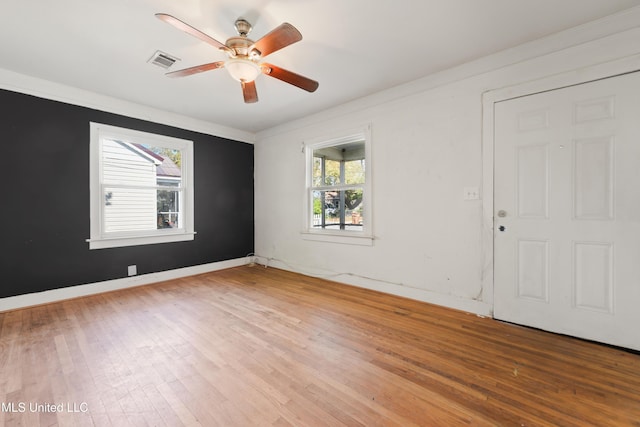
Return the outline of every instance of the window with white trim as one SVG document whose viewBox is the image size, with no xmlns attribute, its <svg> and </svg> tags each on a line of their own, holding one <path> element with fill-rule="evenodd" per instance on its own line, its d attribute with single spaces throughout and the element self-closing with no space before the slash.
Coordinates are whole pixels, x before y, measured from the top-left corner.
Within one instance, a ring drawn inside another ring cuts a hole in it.
<svg viewBox="0 0 640 427">
<path fill-rule="evenodd" d="M 305 144 L 307 164 L 307 182 L 306 235 L 347 237 L 371 240 L 371 216 L 370 155 L 370 135 L 369 126 L 364 129 L 339 137 L 310 142 Z M 324 237 L 316 240 L 337 240 Z"/>
<path fill-rule="evenodd" d="M 88 240 L 90 249 L 94 249 L 193 240 L 194 236 L 193 213 L 193 141 L 90 122 L 90 194 L 91 232 Z"/>
</svg>

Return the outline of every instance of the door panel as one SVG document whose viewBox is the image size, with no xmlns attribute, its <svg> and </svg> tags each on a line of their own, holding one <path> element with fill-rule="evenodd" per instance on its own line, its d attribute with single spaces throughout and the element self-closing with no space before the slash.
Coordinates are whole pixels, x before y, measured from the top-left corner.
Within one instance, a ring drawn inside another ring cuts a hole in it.
<svg viewBox="0 0 640 427">
<path fill-rule="evenodd" d="M 542 240 L 519 240 L 517 250 L 518 298 L 526 298 L 536 300 L 540 302 L 548 302 L 549 298 L 548 255 L 548 250 L 549 242 Z"/>
<path fill-rule="evenodd" d="M 635 329 L 640 323 L 640 179 L 640 72 L 495 103 L 494 215 L 495 221 L 494 252 L 494 316 L 499 319 L 561 333 L 640 350 L 640 333 Z"/>
<path fill-rule="evenodd" d="M 612 298 L 613 292 L 613 244 L 592 243 L 584 242 L 574 242 L 574 284 L 575 304 L 577 309 L 595 310 L 605 313 L 613 314 Z"/>
<path fill-rule="evenodd" d="M 517 176 L 517 186 L 518 208 L 517 214 L 520 218 L 545 219 L 548 217 L 549 192 L 548 178 L 549 180 L 549 144 L 538 144 L 521 146 L 516 148 L 517 154 L 517 164 L 516 168 Z"/>
</svg>

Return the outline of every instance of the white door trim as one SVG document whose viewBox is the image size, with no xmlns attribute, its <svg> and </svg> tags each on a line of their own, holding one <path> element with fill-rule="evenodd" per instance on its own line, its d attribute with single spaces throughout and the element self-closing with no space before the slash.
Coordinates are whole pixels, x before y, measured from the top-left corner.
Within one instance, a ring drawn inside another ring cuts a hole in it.
<svg viewBox="0 0 640 427">
<path fill-rule="evenodd" d="M 568 72 L 545 77 L 540 79 L 502 88 L 494 89 L 483 93 L 482 98 L 482 162 L 483 166 L 482 189 L 483 198 L 482 205 L 482 244 L 483 252 L 482 301 L 489 305 L 493 315 L 494 293 L 494 130 L 494 104 L 501 101 L 584 83 L 640 70 L 640 55 L 638 54 L 612 61 L 593 65 Z"/>
</svg>

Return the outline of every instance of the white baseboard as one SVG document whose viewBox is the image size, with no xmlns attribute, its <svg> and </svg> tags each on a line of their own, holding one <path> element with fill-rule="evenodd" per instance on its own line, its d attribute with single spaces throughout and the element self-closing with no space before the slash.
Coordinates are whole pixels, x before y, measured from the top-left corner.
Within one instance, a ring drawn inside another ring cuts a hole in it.
<svg viewBox="0 0 640 427">
<path fill-rule="evenodd" d="M 416 288 L 363 277 L 356 275 L 334 273 L 324 274 L 320 273 L 316 275 L 297 269 L 286 263 L 273 259 L 269 259 L 267 263 L 269 267 L 274 267 L 289 271 L 314 277 L 318 277 L 337 282 L 407 298 L 428 303 L 471 313 L 480 316 L 493 317 L 493 309 L 492 305 L 485 302 L 453 295 L 439 293 L 423 289 Z M 264 261 L 264 257 L 256 257 L 259 258 Z"/>
<path fill-rule="evenodd" d="M 27 307 L 34 306 L 91 295 L 122 289 L 135 287 L 168 280 L 200 274 L 230 268 L 247 264 L 247 258 L 236 259 L 176 269 L 172 270 L 129 277 L 88 284 L 79 285 L 29 294 L 0 298 L 0 312 L 8 311 Z"/>
</svg>

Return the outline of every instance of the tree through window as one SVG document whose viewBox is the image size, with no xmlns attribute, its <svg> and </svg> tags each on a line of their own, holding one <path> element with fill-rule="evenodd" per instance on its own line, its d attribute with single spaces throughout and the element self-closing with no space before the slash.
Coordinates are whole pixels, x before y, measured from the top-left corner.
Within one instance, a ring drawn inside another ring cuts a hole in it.
<svg viewBox="0 0 640 427">
<path fill-rule="evenodd" d="M 328 146 L 318 146 L 312 150 L 312 163 L 310 195 L 312 202 L 312 213 L 311 228 L 316 229 L 362 231 L 366 218 L 364 204 L 366 177 L 366 157 L 365 142 L 364 137 Z"/>
</svg>

